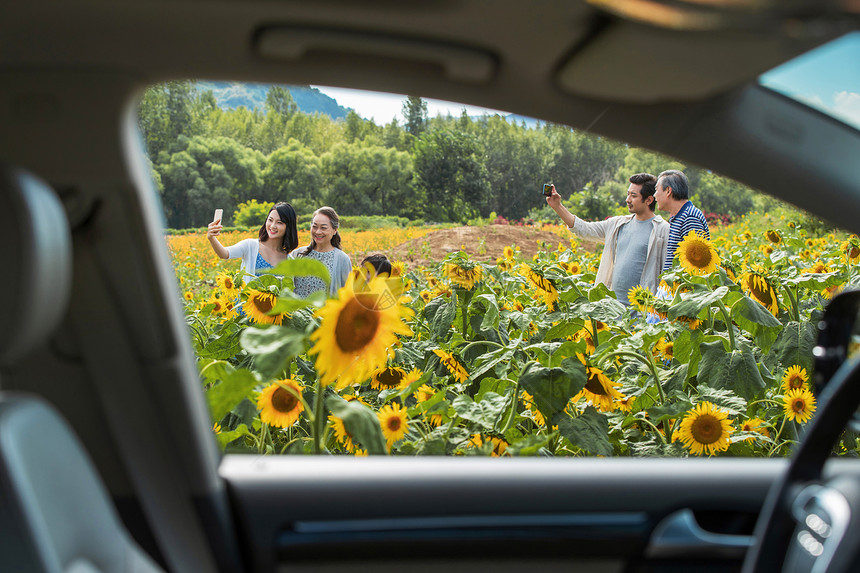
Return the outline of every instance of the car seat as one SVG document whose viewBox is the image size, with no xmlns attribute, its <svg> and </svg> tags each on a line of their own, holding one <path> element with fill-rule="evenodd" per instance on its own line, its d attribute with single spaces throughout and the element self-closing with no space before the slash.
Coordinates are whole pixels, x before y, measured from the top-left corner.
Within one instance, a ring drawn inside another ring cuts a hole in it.
<svg viewBox="0 0 860 573">
<path fill-rule="evenodd" d="M 14 572 L 88 573 L 95 572 L 148 572 L 163 571 L 128 535 L 93 464 L 74 432 L 54 407 L 36 395 L 19 392 L 0 392 L 0 570 Z M 4 370 L 26 359 L 39 359 L 33 356 L 59 325 L 66 312 L 71 289 L 72 271 L 71 232 L 60 200 L 47 184 L 22 169 L 0 165 L 0 244 L 3 254 L 4 277 L 0 284 L 0 299 L 5 309 L 0 314 L 0 389 Z"/>
</svg>

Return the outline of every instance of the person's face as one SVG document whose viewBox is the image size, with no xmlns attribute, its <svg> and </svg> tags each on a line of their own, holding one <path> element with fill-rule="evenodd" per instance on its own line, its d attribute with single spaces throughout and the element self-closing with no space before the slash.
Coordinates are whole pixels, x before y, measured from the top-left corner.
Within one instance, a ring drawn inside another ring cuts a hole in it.
<svg viewBox="0 0 860 573">
<path fill-rule="evenodd" d="M 330 246 L 332 237 L 335 235 L 336 231 L 333 227 L 329 218 L 323 214 L 318 214 L 313 217 L 311 228 L 311 234 L 313 239 L 318 247 Z"/>
<path fill-rule="evenodd" d="M 662 178 L 657 180 L 656 187 L 656 191 L 654 196 L 658 207 L 665 210 L 670 200 L 671 194 L 670 187 L 664 187 L 663 180 Z"/>
<path fill-rule="evenodd" d="M 643 185 L 631 183 L 628 189 L 626 200 L 628 211 L 633 214 L 639 215 L 650 212 L 649 204 L 654 200 L 650 197 L 644 199 L 641 192 Z"/>
<path fill-rule="evenodd" d="M 269 239 L 278 240 L 282 240 L 286 231 L 286 224 L 281 219 L 277 210 L 271 210 L 266 221 L 266 228 Z"/>
</svg>

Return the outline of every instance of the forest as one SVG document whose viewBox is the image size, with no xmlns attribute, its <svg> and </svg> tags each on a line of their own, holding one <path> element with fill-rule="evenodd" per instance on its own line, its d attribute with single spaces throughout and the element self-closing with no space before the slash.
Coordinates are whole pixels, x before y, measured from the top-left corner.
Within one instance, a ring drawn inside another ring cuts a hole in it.
<svg viewBox="0 0 860 573">
<path fill-rule="evenodd" d="M 403 125 L 395 120 L 381 127 L 350 110 L 345 119 L 332 120 L 327 114 L 300 112 L 288 89 L 274 85 L 268 88 L 264 109 L 222 109 L 211 90 L 202 89 L 193 81 L 176 81 L 152 86 L 145 94 L 139 108 L 139 122 L 156 187 L 161 196 L 168 228 L 179 229 L 206 226 L 215 207 L 224 208 L 224 225 L 231 225 L 236 208 L 250 201 L 289 201 L 301 217 L 324 205 L 330 205 L 342 215 L 397 216 L 414 222 L 463 223 L 480 218 L 501 217 L 509 221 L 550 217 L 540 192 L 543 183 L 553 182 L 573 212 L 584 219 L 600 219 L 621 212 L 630 174 L 641 172 L 658 173 L 668 168 L 682 169 L 689 176 L 694 202 L 705 212 L 731 218 L 761 207 L 762 197 L 744 185 L 667 157 L 553 123 L 538 123 L 536 127 L 509 121 L 499 115 L 428 117 L 426 101 L 410 96 L 403 105 Z"/>
</svg>

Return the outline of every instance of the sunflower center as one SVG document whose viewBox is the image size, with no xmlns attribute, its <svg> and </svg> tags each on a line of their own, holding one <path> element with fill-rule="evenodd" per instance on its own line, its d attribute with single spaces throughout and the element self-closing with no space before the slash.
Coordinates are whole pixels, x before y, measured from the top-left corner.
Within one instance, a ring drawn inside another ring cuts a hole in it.
<svg viewBox="0 0 860 573">
<path fill-rule="evenodd" d="M 792 406 L 791 404 L 792 410 L 796 413 L 800 413 L 804 412 L 805 408 L 805 403 L 803 399 L 799 398 L 792 401 Z"/>
<path fill-rule="evenodd" d="M 388 419 L 387 423 L 387 427 L 391 432 L 395 432 L 399 430 L 401 426 L 401 418 L 393 416 Z"/>
<path fill-rule="evenodd" d="M 227 278 L 224 282 L 225 288 L 229 290 L 232 290 L 234 287 L 232 280 L 233 279 Z"/>
<path fill-rule="evenodd" d="M 589 374 L 588 380 L 585 386 L 585 388 L 593 394 L 603 396 L 607 396 L 608 394 L 599 379 L 599 375 L 595 374 Z"/>
<path fill-rule="evenodd" d="M 252 303 L 259 312 L 263 314 L 267 314 L 273 307 L 273 297 L 265 295 L 257 295 L 252 298 Z"/>
<path fill-rule="evenodd" d="M 392 368 L 387 368 L 379 374 L 377 379 L 378 384 L 388 387 L 394 387 L 399 385 L 403 378 L 402 372 Z"/>
<path fill-rule="evenodd" d="M 711 415 L 706 414 L 698 417 L 693 423 L 691 427 L 691 433 L 693 437 L 698 443 L 705 444 L 711 444 L 718 441 L 722 434 L 722 426 L 719 420 L 715 417 Z"/>
<path fill-rule="evenodd" d="M 276 410 L 284 413 L 293 411 L 298 403 L 298 399 L 290 392 L 280 387 L 273 392 L 271 400 L 272 407 Z"/>
<path fill-rule="evenodd" d="M 756 299 L 764 306 L 768 308 L 772 305 L 773 301 L 771 289 L 767 287 L 766 283 L 759 288 L 759 285 L 755 285 L 751 288 L 751 292 Z"/>
<path fill-rule="evenodd" d="M 341 350 L 347 352 L 355 352 L 367 346 L 377 333 L 380 319 L 376 307 L 376 297 L 370 294 L 357 294 L 346 303 L 339 315 L 335 331 L 336 342 Z"/>
<path fill-rule="evenodd" d="M 799 389 L 803 387 L 804 382 L 801 378 L 797 377 L 792 377 L 788 380 L 788 384 L 789 388 L 794 389 Z"/>
<path fill-rule="evenodd" d="M 708 245 L 698 242 L 689 245 L 686 251 L 686 255 L 689 262 L 694 266 L 698 268 L 704 268 L 710 265 L 711 261 L 711 251 Z"/>
</svg>

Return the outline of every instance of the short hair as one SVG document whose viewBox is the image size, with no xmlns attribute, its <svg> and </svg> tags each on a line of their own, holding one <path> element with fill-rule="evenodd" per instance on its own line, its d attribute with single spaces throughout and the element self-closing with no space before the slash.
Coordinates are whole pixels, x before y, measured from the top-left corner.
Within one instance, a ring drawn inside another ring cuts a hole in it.
<svg viewBox="0 0 860 573">
<path fill-rule="evenodd" d="M 380 275 L 384 274 L 390 276 L 392 272 L 392 266 L 387 257 L 383 254 L 371 254 L 364 258 L 360 265 L 362 269 L 367 269 L 369 264 L 373 268 L 376 275 Z"/>
<path fill-rule="evenodd" d="M 643 199 L 655 196 L 657 178 L 649 173 L 638 173 L 629 177 L 629 182 L 637 185 L 641 185 L 641 189 L 640 193 Z M 656 200 L 650 203 L 649 207 L 651 211 L 655 211 L 656 205 Z"/>
<path fill-rule="evenodd" d="M 672 197 L 676 199 L 689 199 L 689 185 L 687 177 L 682 171 L 672 169 L 664 171 L 658 176 L 658 180 L 663 180 L 663 187 L 669 186 L 672 190 Z"/>
</svg>

